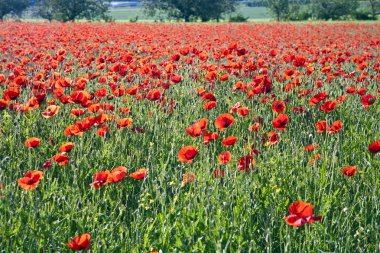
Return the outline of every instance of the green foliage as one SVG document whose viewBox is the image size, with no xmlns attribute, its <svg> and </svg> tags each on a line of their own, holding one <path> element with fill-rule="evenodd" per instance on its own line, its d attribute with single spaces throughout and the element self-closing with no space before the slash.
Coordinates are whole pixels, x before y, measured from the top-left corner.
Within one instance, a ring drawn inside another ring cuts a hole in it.
<svg viewBox="0 0 380 253">
<path fill-rule="evenodd" d="M 29 6 L 29 0 L 0 0 L 0 19 L 3 20 L 4 16 L 8 14 L 14 14 L 18 16 Z"/>
<path fill-rule="evenodd" d="M 245 5 L 248 7 L 260 7 L 265 6 L 265 0 L 251 0 L 247 2 L 245 2 Z"/>
<path fill-rule="evenodd" d="M 369 0 L 368 3 L 369 1 L 370 8 L 370 12 L 373 20 L 376 20 L 377 19 L 377 15 L 379 15 L 380 13 L 380 0 Z"/>
<path fill-rule="evenodd" d="M 239 13 L 234 16 L 230 16 L 229 21 L 230 22 L 246 22 L 248 19 L 249 18 L 244 16 L 240 13 Z"/>
<path fill-rule="evenodd" d="M 194 1 L 196 5 L 196 16 L 200 17 L 202 21 L 217 20 L 218 22 L 221 18 L 222 20 L 222 15 L 225 13 L 233 12 L 235 9 L 234 1 L 232 0 L 221 0 L 217 1 L 213 0 L 197 0 L 195 1 Z"/>
<path fill-rule="evenodd" d="M 371 20 L 373 19 L 369 11 L 368 11 L 359 10 L 354 13 L 354 18 L 357 20 Z"/>
<path fill-rule="evenodd" d="M 138 15 L 135 16 L 130 18 L 129 21 L 129 22 L 134 23 L 136 23 L 138 21 L 139 17 Z"/>
<path fill-rule="evenodd" d="M 358 7 L 358 3 L 357 0 L 312 0 L 312 12 L 314 17 L 318 19 L 329 20 L 329 19 L 336 20 L 344 18 L 344 17 L 354 13 Z"/>
<path fill-rule="evenodd" d="M 65 22 L 72 21 L 77 19 L 98 20 L 102 19 L 103 20 L 109 21 L 110 17 L 107 15 L 109 3 L 109 1 L 99 0 L 38 0 L 36 5 L 35 12 L 40 17 L 50 20 L 54 19 Z"/>
<path fill-rule="evenodd" d="M 54 17 L 54 5 L 53 1 L 49 0 L 39 0 L 36 4 L 36 5 L 34 9 L 34 14 L 39 17 L 52 21 Z"/>
<path fill-rule="evenodd" d="M 358 0 L 266 0 L 266 6 L 270 9 L 272 14 L 276 19 L 278 21 L 283 20 L 298 21 L 311 19 L 334 20 L 356 19 L 359 20 L 368 20 L 372 19 L 376 20 L 377 15 L 380 13 L 380 0 L 370 0 L 365 2 L 366 8 L 358 8 L 359 4 Z"/>
<path fill-rule="evenodd" d="M 310 10 L 307 5 L 293 4 L 289 6 L 289 10 L 287 14 L 286 18 L 291 21 L 299 21 L 306 20 L 310 19 L 312 15 L 311 14 Z"/>
<path fill-rule="evenodd" d="M 211 0 L 156 0 L 142 0 L 145 10 L 148 15 L 153 16 L 157 14 L 157 12 L 161 13 L 165 13 L 169 18 L 173 18 L 177 20 L 183 19 L 187 22 L 191 21 L 195 21 L 199 18 L 204 22 L 211 20 L 215 20 L 219 21 L 225 13 L 232 12 L 235 10 L 235 2 L 232 0 L 221 0 L 217 1 Z"/>
<path fill-rule="evenodd" d="M 289 0 L 266 0 L 267 9 L 268 8 L 269 8 L 272 14 L 273 14 L 277 21 L 279 21 L 286 18 L 287 15 L 289 10 Z"/>
</svg>

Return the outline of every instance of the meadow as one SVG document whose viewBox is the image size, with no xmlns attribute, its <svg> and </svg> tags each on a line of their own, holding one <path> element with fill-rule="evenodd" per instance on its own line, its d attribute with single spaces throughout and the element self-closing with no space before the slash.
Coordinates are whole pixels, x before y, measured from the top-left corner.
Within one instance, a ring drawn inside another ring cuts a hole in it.
<svg viewBox="0 0 380 253">
<path fill-rule="evenodd" d="M 144 13 L 143 7 L 136 7 L 116 7 L 110 8 L 109 15 L 116 20 L 114 21 L 120 22 L 132 20 L 138 17 L 138 21 L 144 21 L 151 22 L 155 20 L 159 20 L 159 17 L 152 17 Z M 244 5 L 238 5 L 236 9 L 235 13 L 231 14 L 233 16 L 239 13 L 245 17 L 247 17 L 249 21 L 269 21 L 270 17 L 268 9 L 265 7 L 248 7 Z M 226 19 L 228 20 L 229 15 L 226 15 Z"/>
<path fill-rule="evenodd" d="M 321 23 L 205 24 L 152 24 L 7 22 L 0 24 L 0 220 L 0 252 L 69 252 L 76 250 L 91 252 L 378 252 L 380 245 L 380 115 L 380 23 Z"/>
</svg>

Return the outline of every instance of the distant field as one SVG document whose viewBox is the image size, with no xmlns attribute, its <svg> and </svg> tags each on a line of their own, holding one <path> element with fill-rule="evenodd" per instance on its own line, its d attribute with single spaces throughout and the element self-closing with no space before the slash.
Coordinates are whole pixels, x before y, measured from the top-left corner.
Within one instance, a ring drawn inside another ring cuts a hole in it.
<svg viewBox="0 0 380 253">
<path fill-rule="evenodd" d="M 129 20 L 134 18 L 138 15 L 138 20 L 152 20 L 152 22 L 155 18 L 154 17 L 150 17 L 145 14 L 144 13 L 142 8 L 140 7 L 119 7 L 115 8 L 110 8 L 110 13 L 113 18 L 117 21 Z M 264 7 L 253 7 L 239 6 L 236 12 L 236 13 L 240 13 L 244 16 L 249 18 L 251 20 L 267 20 L 271 17 L 270 16 L 266 8 Z"/>
<path fill-rule="evenodd" d="M 120 21 L 123 20 L 128 20 L 137 16 L 138 16 L 139 20 L 153 20 L 155 19 L 144 14 L 142 8 L 138 7 L 118 7 L 116 8 L 110 8 L 110 13 L 113 18 Z"/>
</svg>

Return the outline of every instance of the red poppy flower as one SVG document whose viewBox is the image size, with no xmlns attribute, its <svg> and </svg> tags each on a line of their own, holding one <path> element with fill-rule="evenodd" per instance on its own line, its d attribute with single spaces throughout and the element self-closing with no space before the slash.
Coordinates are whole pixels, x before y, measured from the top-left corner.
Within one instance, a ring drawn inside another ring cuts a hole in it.
<svg viewBox="0 0 380 253">
<path fill-rule="evenodd" d="M 103 116 L 99 115 L 98 117 L 97 115 L 97 120 L 94 116 L 90 116 L 85 118 L 81 121 L 78 121 L 74 124 L 76 125 L 82 130 L 87 130 L 91 129 L 93 125 L 98 124 L 102 124 L 99 122 L 104 121 L 105 121 L 105 118 Z"/>
<path fill-rule="evenodd" d="M 272 104 L 272 111 L 276 113 L 283 113 L 285 111 L 286 107 L 285 103 L 281 101 L 274 101 Z"/>
<path fill-rule="evenodd" d="M 376 102 L 377 98 L 378 97 L 371 95 L 373 94 L 366 94 L 368 95 L 363 95 L 360 100 L 362 104 L 363 104 L 365 108 L 370 108 L 368 107 L 372 105 Z"/>
<path fill-rule="evenodd" d="M 227 81 L 229 79 L 229 75 L 227 74 L 223 74 L 225 75 L 220 76 L 220 79 L 223 83 L 223 81 Z"/>
<path fill-rule="evenodd" d="M 358 89 L 357 92 L 358 95 L 362 96 L 367 92 L 366 88 L 363 87 L 363 88 Z"/>
<path fill-rule="evenodd" d="M 233 136 L 228 136 L 228 137 L 221 141 L 222 145 L 226 147 L 231 146 L 235 144 L 237 140 L 237 137 Z"/>
<path fill-rule="evenodd" d="M 178 153 L 178 157 L 179 161 L 185 163 L 183 162 L 191 163 L 192 161 L 198 153 L 197 149 L 193 146 L 189 145 L 182 148 Z"/>
<path fill-rule="evenodd" d="M 111 171 L 109 176 L 108 177 L 108 182 L 112 183 L 116 183 L 121 181 L 126 175 L 128 173 L 128 169 L 127 168 L 123 166 L 118 166 L 120 167 L 117 167 Z"/>
<path fill-rule="evenodd" d="M 219 178 L 221 178 L 225 176 L 225 170 L 217 168 L 217 170 L 216 168 L 213 172 L 213 176 L 218 179 Z"/>
<path fill-rule="evenodd" d="M 318 121 L 315 125 L 315 127 L 317 131 L 317 133 L 323 133 L 327 132 L 327 122 L 325 120 L 322 120 Z"/>
<path fill-rule="evenodd" d="M 85 114 L 87 112 L 83 109 L 72 109 L 70 112 L 70 114 L 77 117 Z"/>
<path fill-rule="evenodd" d="M 130 177 L 136 180 L 141 180 L 145 178 L 148 174 L 148 173 L 147 169 L 143 168 L 141 168 L 137 170 L 129 175 L 129 177 Z"/>
<path fill-rule="evenodd" d="M 380 140 L 376 141 L 375 141 L 368 146 L 369 151 L 374 154 L 378 153 L 380 150 Z"/>
<path fill-rule="evenodd" d="M 118 127 L 119 128 L 121 129 L 125 127 L 131 127 L 133 126 L 133 122 L 132 118 L 123 118 L 121 119 L 120 119 L 117 121 Z"/>
<path fill-rule="evenodd" d="M 40 139 L 35 137 L 30 137 L 32 138 L 27 139 L 24 144 L 26 147 L 31 148 L 35 148 L 39 146 L 40 144 Z"/>
<path fill-rule="evenodd" d="M 299 201 L 292 203 L 289 207 L 289 209 L 290 215 L 284 218 L 285 222 L 289 225 L 293 226 L 294 227 L 298 227 L 306 223 L 313 223 L 313 222 L 322 220 L 322 216 L 313 216 L 313 207 L 311 204 L 303 202 L 304 201 Z"/>
<path fill-rule="evenodd" d="M 155 101 L 160 99 L 162 94 L 161 90 L 157 89 L 155 90 L 153 90 L 148 93 L 147 98 L 148 100 Z"/>
<path fill-rule="evenodd" d="M 214 101 L 208 101 L 204 103 L 203 108 L 206 110 L 210 110 L 216 107 L 216 102 Z"/>
<path fill-rule="evenodd" d="M 288 116 L 285 114 L 279 114 L 272 122 L 272 126 L 277 130 L 283 131 L 285 130 L 289 120 Z"/>
<path fill-rule="evenodd" d="M 327 113 L 330 113 L 332 111 L 336 108 L 336 101 L 326 101 L 326 102 L 322 104 L 319 108 L 322 112 L 323 111 Z"/>
<path fill-rule="evenodd" d="M 207 119 L 205 118 L 203 118 L 196 122 L 187 128 L 185 129 L 186 133 L 193 137 L 197 137 L 205 133 L 207 126 Z"/>
<path fill-rule="evenodd" d="M 257 165 L 256 164 L 254 159 L 251 155 L 247 155 L 242 157 L 238 160 L 238 165 L 237 170 L 242 171 L 248 172 L 253 168 Z"/>
<path fill-rule="evenodd" d="M 8 101 L 16 99 L 20 94 L 20 89 L 16 87 L 11 87 L 9 88 L 5 90 L 4 89 L 3 96 L 4 100 Z"/>
<path fill-rule="evenodd" d="M 59 151 L 62 152 L 66 153 L 71 151 L 74 146 L 74 143 L 72 142 L 67 142 L 63 144 L 59 147 Z"/>
<path fill-rule="evenodd" d="M 91 237 L 89 234 L 85 233 L 86 234 L 82 234 L 75 237 L 67 243 L 67 247 L 69 247 L 69 248 L 77 251 L 84 250 L 88 250 L 90 247 L 90 243 Z"/>
<path fill-rule="evenodd" d="M 218 139 L 219 135 L 217 132 L 209 132 L 211 133 L 207 133 L 203 135 L 204 140 L 203 143 L 203 144 L 207 145 L 210 141 L 214 141 L 214 140 Z"/>
<path fill-rule="evenodd" d="M 136 95 L 138 90 L 139 90 L 139 87 L 137 86 L 132 86 L 134 87 L 130 87 L 126 89 L 126 92 L 130 95 Z"/>
<path fill-rule="evenodd" d="M 292 110 L 294 113 L 298 113 L 301 114 L 305 111 L 303 107 L 301 106 L 299 107 L 293 107 Z"/>
<path fill-rule="evenodd" d="M 347 94 L 343 94 L 345 95 L 340 96 L 339 95 L 336 99 L 337 102 L 342 103 L 347 99 L 348 95 Z"/>
<path fill-rule="evenodd" d="M 196 180 L 196 178 L 197 178 L 195 174 L 191 172 L 185 172 L 187 173 L 183 174 L 182 186 L 183 186 Z"/>
<path fill-rule="evenodd" d="M 330 126 L 328 130 L 328 133 L 331 134 L 337 133 L 341 131 L 343 125 L 341 121 L 339 120 L 334 122 L 330 125 Z"/>
<path fill-rule="evenodd" d="M 231 114 L 232 113 L 238 112 L 237 111 L 240 107 L 241 106 L 239 102 L 235 103 L 235 104 L 230 110 Z"/>
<path fill-rule="evenodd" d="M 299 54 L 295 56 L 293 61 L 293 65 L 296 67 L 305 66 L 306 62 L 306 59 L 304 55 L 300 54 Z"/>
<path fill-rule="evenodd" d="M 278 133 L 274 132 L 270 132 L 268 133 L 269 139 L 269 143 L 267 144 L 272 145 L 273 145 L 277 144 L 279 140 L 279 136 Z"/>
<path fill-rule="evenodd" d="M 41 171 L 34 170 L 26 172 L 22 178 L 18 179 L 18 185 L 22 188 L 26 190 L 31 190 L 35 189 L 38 185 L 40 181 L 43 177 L 43 172 Z"/>
<path fill-rule="evenodd" d="M 145 130 L 143 128 L 136 126 L 138 127 L 134 127 L 130 130 L 134 133 L 145 133 Z"/>
<path fill-rule="evenodd" d="M 222 131 L 230 126 L 234 123 L 234 118 L 231 114 L 225 113 L 226 114 L 222 114 L 217 117 L 214 123 L 216 127 L 217 128 L 221 131 Z"/>
<path fill-rule="evenodd" d="M 316 142 L 315 144 L 311 144 L 304 147 L 304 150 L 309 152 L 313 151 L 317 146 L 318 148 L 318 144 Z"/>
<path fill-rule="evenodd" d="M 73 135 L 77 135 L 80 136 L 84 135 L 84 131 L 82 130 L 84 130 L 80 125 L 80 124 L 69 125 L 64 131 L 64 134 L 70 137 Z"/>
<path fill-rule="evenodd" d="M 202 130 L 196 125 L 191 125 L 191 126 L 185 129 L 186 133 L 188 134 L 192 137 L 197 137 L 202 135 Z"/>
<path fill-rule="evenodd" d="M 313 106 L 324 100 L 328 98 L 328 94 L 327 96 L 326 92 L 321 92 L 321 93 L 314 95 L 311 99 L 310 97 L 309 104 L 309 105 Z"/>
<path fill-rule="evenodd" d="M 206 92 L 206 89 L 202 88 L 199 88 L 198 91 L 197 90 L 199 96 L 203 96 Z"/>
<path fill-rule="evenodd" d="M 248 115 L 249 114 L 249 110 L 248 107 L 241 107 L 237 109 L 238 114 L 243 117 Z"/>
<path fill-rule="evenodd" d="M 171 79 L 171 80 L 173 83 L 177 83 L 181 82 L 182 78 L 181 76 L 175 74 L 174 73 Z"/>
<path fill-rule="evenodd" d="M 216 101 L 216 98 L 214 94 L 210 93 L 206 93 L 202 95 L 202 100 L 209 101 Z"/>
<path fill-rule="evenodd" d="M 42 116 L 45 118 L 49 118 L 56 115 L 59 111 L 60 107 L 55 105 L 49 105 L 43 113 L 42 111 Z"/>
<path fill-rule="evenodd" d="M 52 166 L 52 162 L 50 161 L 46 161 L 44 162 L 42 167 L 45 169 L 46 169 Z"/>
<path fill-rule="evenodd" d="M 231 160 L 231 153 L 228 151 L 225 151 L 221 152 L 218 156 L 218 162 L 223 165 L 224 165 L 228 164 Z"/>
<path fill-rule="evenodd" d="M 90 124 L 95 124 L 100 125 L 110 120 L 111 119 L 110 116 L 109 116 L 106 114 L 100 113 L 102 114 L 100 114 L 91 120 L 92 121 L 94 122 Z"/>
<path fill-rule="evenodd" d="M 88 92 L 81 90 L 76 90 L 71 93 L 70 98 L 71 98 L 73 102 L 77 103 L 84 104 L 89 100 L 91 100 L 91 96 Z"/>
<path fill-rule="evenodd" d="M 108 183 L 108 178 L 110 174 L 110 171 L 108 170 L 104 171 L 99 171 L 94 174 L 93 179 L 93 183 L 92 183 L 89 185 L 97 189 L 102 187 Z"/>
<path fill-rule="evenodd" d="M 340 172 L 345 175 L 350 177 L 356 174 L 356 167 L 358 166 L 348 166 L 346 167 L 341 169 Z"/>
<path fill-rule="evenodd" d="M 102 108 L 101 110 L 101 105 L 96 103 L 97 104 L 93 104 L 91 105 L 87 108 L 88 110 L 88 112 L 92 113 L 96 113 L 100 111 L 101 112 L 103 112 Z"/>
<path fill-rule="evenodd" d="M 350 86 L 352 87 L 348 87 L 346 90 L 347 93 L 351 94 L 355 92 L 356 88 L 355 86 Z"/>
<path fill-rule="evenodd" d="M 205 78 L 207 78 L 205 79 L 211 82 L 217 79 L 218 73 L 215 71 L 210 71 L 206 74 Z"/>
<path fill-rule="evenodd" d="M 52 157 L 52 159 L 53 161 L 58 163 L 61 166 L 67 165 L 69 163 L 69 159 L 67 155 L 65 154 L 57 154 Z"/>
<path fill-rule="evenodd" d="M 251 124 L 248 129 L 250 132 L 256 132 L 260 130 L 261 128 L 261 124 L 258 122 L 254 122 L 256 123 Z"/>
<path fill-rule="evenodd" d="M 7 101 L 4 99 L 0 99 L 0 110 L 5 109 L 8 105 L 8 101 Z"/>
<path fill-rule="evenodd" d="M 97 135 L 101 137 L 103 137 L 108 133 L 109 133 L 110 130 L 108 126 L 104 124 L 105 125 L 103 125 L 97 129 Z"/>
<path fill-rule="evenodd" d="M 121 107 L 120 109 L 119 107 L 119 112 L 123 114 L 129 114 L 130 112 L 130 108 L 126 107 Z"/>
<path fill-rule="evenodd" d="M 103 88 L 98 89 L 95 93 L 95 96 L 99 98 L 105 97 L 106 96 L 108 92 L 107 89 Z"/>
</svg>

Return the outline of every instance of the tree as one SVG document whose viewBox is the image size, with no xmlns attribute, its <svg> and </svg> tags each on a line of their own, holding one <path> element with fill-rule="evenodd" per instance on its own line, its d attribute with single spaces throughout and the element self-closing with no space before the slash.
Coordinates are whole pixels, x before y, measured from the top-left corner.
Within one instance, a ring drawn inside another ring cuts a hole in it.
<svg viewBox="0 0 380 253">
<path fill-rule="evenodd" d="M 287 16 L 289 9 L 289 1 L 287 0 L 266 0 L 266 4 L 267 6 L 275 17 L 277 21 L 279 21 Z"/>
<path fill-rule="evenodd" d="M 162 12 L 166 13 L 168 17 L 173 18 L 177 20 L 183 18 L 187 22 L 189 22 L 191 17 L 196 15 L 196 11 L 192 0 L 143 0 L 143 5 L 146 13 L 151 16 L 155 16 L 157 12 Z"/>
<path fill-rule="evenodd" d="M 216 20 L 218 23 L 220 19 L 221 19 L 223 14 L 228 13 L 235 11 L 235 2 L 231 0 L 221 0 L 217 1 L 213 0 L 198 0 L 198 2 L 196 6 L 197 14 L 201 19 L 203 23 L 204 22 L 211 20 Z"/>
<path fill-rule="evenodd" d="M 310 0 L 289 0 L 289 5 L 288 12 L 286 16 L 286 18 L 287 20 L 296 21 L 306 20 L 312 17 L 310 6 Z"/>
<path fill-rule="evenodd" d="M 235 5 L 235 0 L 142 0 L 145 10 L 148 15 L 154 16 L 157 12 L 162 12 L 166 13 L 169 18 L 173 18 L 177 20 L 184 19 L 186 23 L 192 19 L 196 19 L 201 18 L 202 21 L 207 21 L 213 19 L 219 21 L 222 17 L 223 14 L 234 11 Z"/>
<path fill-rule="evenodd" d="M 326 20 L 331 19 L 335 20 L 341 18 L 341 17 L 346 15 L 353 14 L 358 7 L 358 3 L 357 0 L 312 0 L 312 11 L 314 16 L 319 19 L 323 19 Z"/>
<path fill-rule="evenodd" d="M 375 20 L 376 20 L 376 16 L 380 14 L 380 0 L 369 0 L 369 2 L 371 10 L 372 19 Z"/>
<path fill-rule="evenodd" d="M 78 19 L 99 20 L 99 19 L 110 20 L 110 18 L 107 14 L 110 1 L 100 0 L 38 0 L 36 6 L 35 13 L 44 18 L 50 20 L 54 19 L 65 22 L 74 20 Z"/>
<path fill-rule="evenodd" d="M 20 16 L 21 13 L 28 7 L 29 7 L 29 0 L 0 0 L 0 19 L 3 20 L 4 16 L 8 14 L 14 14 Z"/>
<path fill-rule="evenodd" d="M 48 20 L 51 21 L 54 19 L 54 6 L 53 1 L 49 0 L 38 0 L 36 4 L 34 9 L 34 13 L 35 15 Z"/>
</svg>

